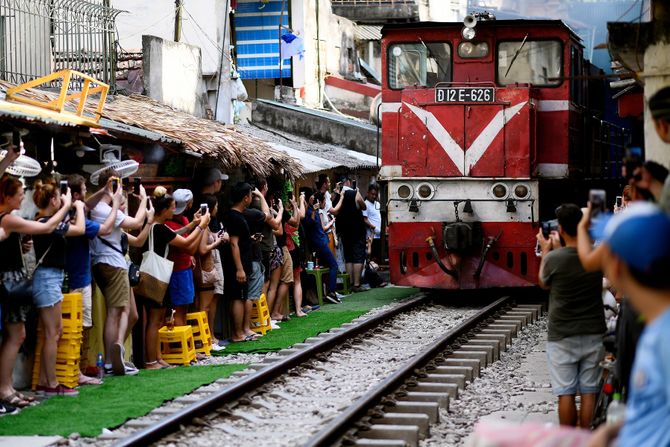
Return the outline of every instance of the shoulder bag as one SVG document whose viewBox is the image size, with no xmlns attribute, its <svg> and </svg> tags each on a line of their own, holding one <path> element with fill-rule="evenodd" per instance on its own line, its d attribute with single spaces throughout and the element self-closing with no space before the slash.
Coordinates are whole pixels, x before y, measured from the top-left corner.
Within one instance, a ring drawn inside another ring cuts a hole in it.
<svg viewBox="0 0 670 447">
<path fill-rule="evenodd" d="M 196 284 L 201 287 L 208 287 L 213 285 L 221 279 L 218 272 L 215 267 L 212 251 L 211 251 L 203 255 L 196 256 L 196 266 L 194 270 L 194 273 Z M 209 244 L 213 242 L 211 237 L 212 233 L 210 232 L 210 237 L 207 242 Z M 218 248 L 214 248 L 215 251 Z"/>
<path fill-rule="evenodd" d="M 159 304 L 162 304 L 169 284 L 173 269 L 173 262 L 167 259 L 169 244 L 165 247 L 164 257 L 159 255 L 154 251 L 153 231 L 156 224 L 153 224 L 150 230 L 149 236 L 149 249 L 143 253 L 142 261 L 139 270 L 140 279 L 135 291 L 140 295 L 149 299 Z"/>
</svg>

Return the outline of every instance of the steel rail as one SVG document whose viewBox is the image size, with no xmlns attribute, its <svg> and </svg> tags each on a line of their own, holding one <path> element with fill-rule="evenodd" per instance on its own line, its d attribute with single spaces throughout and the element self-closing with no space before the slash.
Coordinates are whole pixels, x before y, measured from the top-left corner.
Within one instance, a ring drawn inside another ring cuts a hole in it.
<svg viewBox="0 0 670 447">
<path fill-rule="evenodd" d="M 507 296 L 499 299 L 483 309 L 455 328 L 451 330 L 435 342 L 432 346 L 413 357 L 404 366 L 360 398 L 305 443 L 304 447 L 321 447 L 335 444 L 356 421 L 361 419 L 369 409 L 375 406 L 386 396 L 392 393 L 398 388 L 410 377 L 416 374 L 416 369 L 424 366 L 447 349 L 450 344 L 454 343 L 457 339 L 475 328 L 479 324 L 511 301 L 511 297 Z"/>
<path fill-rule="evenodd" d="M 291 369 L 314 358 L 316 354 L 328 351 L 345 342 L 378 326 L 385 321 L 411 309 L 425 302 L 427 297 L 424 293 L 419 296 L 391 309 L 379 313 L 354 326 L 349 327 L 303 349 L 247 376 L 198 402 L 162 419 L 156 423 L 129 436 L 118 441 L 114 446 L 119 447 L 144 446 L 156 441 L 173 432 L 177 431 L 180 425 L 189 423 L 193 418 L 213 412 L 225 404 L 232 402 L 244 395 L 253 391 L 284 374 Z"/>
</svg>

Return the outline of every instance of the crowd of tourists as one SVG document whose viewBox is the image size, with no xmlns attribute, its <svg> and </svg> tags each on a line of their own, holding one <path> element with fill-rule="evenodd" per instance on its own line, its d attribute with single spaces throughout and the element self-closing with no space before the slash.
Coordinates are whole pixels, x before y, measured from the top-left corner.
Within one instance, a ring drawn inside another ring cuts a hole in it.
<svg viewBox="0 0 670 447">
<path fill-rule="evenodd" d="M 346 177 L 331 191 L 328 176 L 320 176 L 316 186 L 295 191 L 289 182 L 278 182 L 272 190 L 265 179 L 228 186 L 225 203 L 220 193 L 227 176 L 212 167 L 196 176 L 201 183 L 197 190 L 173 189 L 170 185 L 158 186 L 147 192 L 139 180 L 125 188 L 118 173 L 108 168 L 99 175 L 97 192 L 87 193 L 88 180 L 80 175 L 36 180 L 27 192 L 22 181 L 3 172 L 19 155 L 11 149 L 0 163 L 0 274 L 2 301 L 2 343 L 0 347 L 0 412 L 8 414 L 37 403 L 36 396 L 14 389 L 12 373 L 20 350 L 26 339 L 26 328 L 35 329 L 35 313 L 44 333 L 37 393 L 46 396 L 77 396 L 79 389 L 59 383 L 56 372 L 58 341 L 63 328 L 61 307 L 64 292 L 75 292 L 81 295 L 83 314 L 82 366 L 86 363 L 92 326 L 102 327 L 104 375 L 134 375 L 140 372 L 124 352 L 133 326 L 141 326 L 143 369 L 157 369 L 174 367 L 162 359 L 159 347 L 159 329 L 165 325 L 186 326 L 188 311 L 206 311 L 210 325 L 217 321 L 217 306 L 224 297 L 228 304 L 229 340 L 212 339 L 212 351 L 222 351 L 226 343 L 252 341 L 262 336 L 256 332 L 250 318 L 253 305 L 265 294 L 274 329 L 291 314 L 287 300 L 292 294 L 295 316 L 301 318 L 319 306 L 303 305 L 305 269 L 329 268 L 325 298 L 339 304 L 344 296 L 337 291 L 337 273 L 349 273 L 354 292 L 385 285 L 375 273 L 381 223 L 376 185 L 370 185 L 365 200 Z M 105 311 L 99 322 L 93 314 L 93 298 L 100 295 Z M 102 380 L 79 371 L 79 385 L 99 385 Z M 336 218 L 346 219 L 348 225 L 336 226 Z M 167 280 L 158 274 L 168 266 Z M 138 308 L 145 317 L 139 322 Z M 363 284 L 362 275 L 371 285 Z"/>
</svg>

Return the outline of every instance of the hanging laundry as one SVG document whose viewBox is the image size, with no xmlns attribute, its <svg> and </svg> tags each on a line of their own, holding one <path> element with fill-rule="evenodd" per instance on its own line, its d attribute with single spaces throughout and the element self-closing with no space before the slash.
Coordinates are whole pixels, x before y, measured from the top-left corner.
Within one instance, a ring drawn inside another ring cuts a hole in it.
<svg viewBox="0 0 670 447">
<path fill-rule="evenodd" d="M 304 46 L 304 41 L 301 37 L 289 32 L 281 35 L 280 50 L 282 59 L 290 58 L 293 56 L 299 56 L 301 60 L 305 51 Z"/>
</svg>

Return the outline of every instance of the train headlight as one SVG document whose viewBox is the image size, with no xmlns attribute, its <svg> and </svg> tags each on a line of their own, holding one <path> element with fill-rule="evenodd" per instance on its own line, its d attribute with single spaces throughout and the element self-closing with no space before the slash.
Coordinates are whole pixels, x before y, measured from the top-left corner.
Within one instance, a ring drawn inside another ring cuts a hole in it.
<svg viewBox="0 0 670 447">
<path fill-rule="evenodd" d="M 508 195 L 508 189 L 506 185 L 501 183 L 497 183 L 492 187 L 491 192 L 496 199 L 505 199 Z"/>
<path fill-rule="evenodd" d="M 463 27 L 462 32 L 462 37 L 467 40 L 471 40 L 475 38 L 476 32 L 474 28 Z"/>
<path fill-rule="evenodd" d="M 401 185 L 398 189 L 397 191 L 398 195 L 401 199 L 407 199 L 411 197 L 412 195 L 412 189 L 407 185 Z"/>
<path fill-rule="evenodd" d="M 434 191 L 433 187 L 429 184 L 425 183 L 420 185 L 417 191 L 418 195 L 423 199 L 429 199 L 433 197 Z"/>
<path fill-rule="evenodd" d="M 525 199 L 529 197 L 530 193 L 530 189 L 528 185 L 522 184 L 518 184 L 514 186 L 514 194 L 516 198 L 521 199 Z"/>
</svg>

